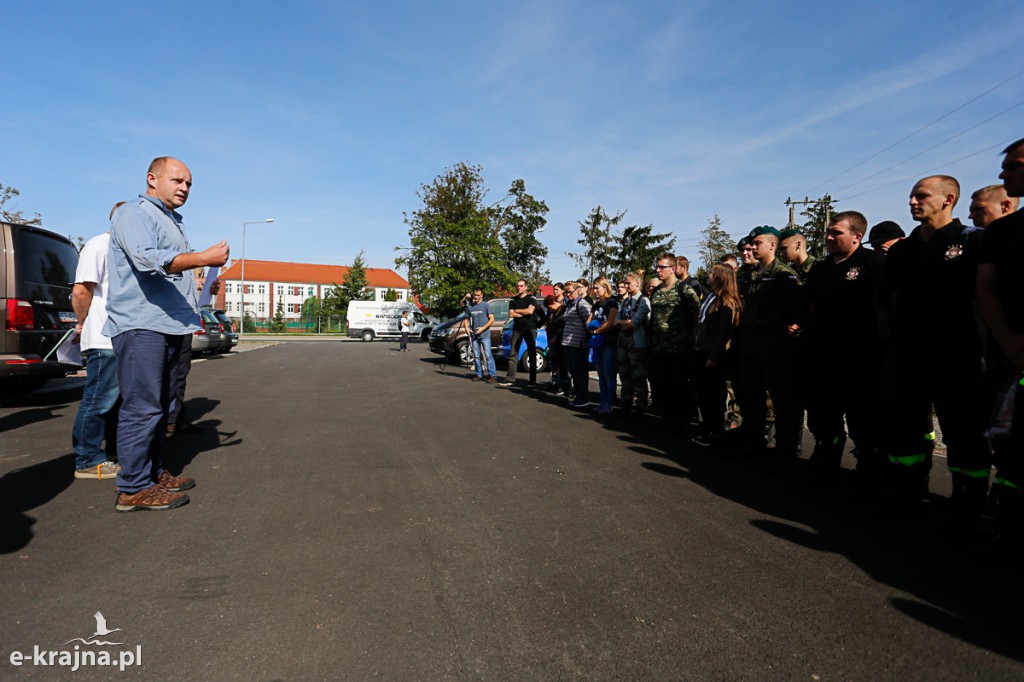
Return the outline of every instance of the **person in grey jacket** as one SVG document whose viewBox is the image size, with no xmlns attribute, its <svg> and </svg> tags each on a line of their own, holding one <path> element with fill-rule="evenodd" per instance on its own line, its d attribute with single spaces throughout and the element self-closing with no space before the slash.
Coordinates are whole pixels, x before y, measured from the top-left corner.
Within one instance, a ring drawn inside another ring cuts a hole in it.
<svg viewBox="0 0 1024 682">
<path fill-rule="evenodd" d="M 564 316 L 565 323 L 562 340 L 564 357 L 573 385 L 574 398 L 570 405 L 580 407 L 589 404 L 589 376 L 587 367 L 588 345 L 588 337 L 586 323 L 591 311 L 591 306 L 586 300 L 587 286 L 571 282 L 565 286 L 569 299 Z"/>
<path fill-rule="evenodd" d="M 625 411 L 630 411 L 635 407 L 638 412 L 645 412 L 648 407 L 648 369 L 649 365 L 648 344 L 648 324 L 650 316 L 650 300 L 642 293 L 643 278 L 638 272 L 632 272 L 626 275 L 627 296 L 620 306 L 620 312 L 615 324 L 619 330 L 618 345 L 618 368 L 621 387 L 621 408 Z"/>
</svg>

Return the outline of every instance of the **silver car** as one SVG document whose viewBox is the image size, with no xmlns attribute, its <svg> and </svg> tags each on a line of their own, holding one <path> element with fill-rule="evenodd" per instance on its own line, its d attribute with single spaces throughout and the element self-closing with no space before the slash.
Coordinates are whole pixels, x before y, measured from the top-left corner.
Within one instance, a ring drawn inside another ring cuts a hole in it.
<svg viewBox="0 0 1024 682">
<path fill-rule="evenodd" d="M 224 340 L 222 335 L 220 322 L 211 311 L 205 309 L 200 311 L 204 329 L 194 332 L 193 337 L 192 352 L 195 354 L 207 352 L 219 352 L 222 348 Z"/>
</svg>

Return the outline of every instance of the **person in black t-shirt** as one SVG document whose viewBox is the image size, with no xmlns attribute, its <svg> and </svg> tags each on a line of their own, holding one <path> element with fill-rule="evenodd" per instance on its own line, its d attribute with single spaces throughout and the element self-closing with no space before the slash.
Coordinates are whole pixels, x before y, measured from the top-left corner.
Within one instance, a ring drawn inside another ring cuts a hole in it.
<svg viewBox="0 0 1024 682">
<path fill-rule="evenodd" d="M 815 263 L 807 277 L 805 288 L 810 314 L 806 328 L 807 363 L 811 367 L 809 399 L 807 406 L 809 427 L 816 441 L 810 462 L 822 482 L 832 479 L 838 473 L 847 436 L 844 418 L 856 447 L 857 470 L 868 479 L 878 481 L 884 468 L 880 455 L 881 435 L 879 427 L 882 418 L 876 405 L 881 392 L 881 365 L 885 324 L 879 295 L 885 260 L 883 253 L 865 248 L 862 244 L 867 228 L 867 219 L 856 210 L 835 214 L 825 233 L 826 258 Z"/>
<path fill-rule="evenodd" d="M 995 341 L 995 357 L 991 358 L 993 371 L 1001 375 L 1003 387 L 1009 385 L 1015 396 L 1015 409 L 1024 415 L 1024 387 L 1020 384 L 1024 373 L 1024 268 L 1021 261 L 1021 254 L 1024 247 L 1024 214 L 1016 212 L 988 224 L 982 239 L 977 278 L 977 299 L 979 310 Z M 1013 545 L 1019 547 L 1024 539 L 1024 416 L 1014 419 L 998 433 L 991 433 L 997 475 L 992 491 L 997 520 L 1002 534 Z M 1000 176 L 1009 197 L 1024 197 L 1024 138 L 1006 148 Z"/>
<path fill-rule="evenodd" d="M 953 504 L 967 522 L 977 517 L 984 503 L 989 476 L 989 457 L 982 434 L 984 417 L 983 398 L 981 394 L 982 345 L 976 322 L 973 297 L 980 231 L 970 231 L 951 215 L 961 190 L 955 178 L 940 175 L 922 178 L 910 193 L 911 215 L 920 225 L 889 249 L 884 268 L 884 285 L 891 308 L 891 339 L 886 371 L 887 422 L 883 448 L 893 467 L 895 512 L 916 514 L 927 487 L 934 436 L 922 433 L 921 424 L 929 419 L 933 405 L 947 446 L 947 461 L 953 482 Z"/>
<path fill-rule="evenodd" d="M 509 386 L 514 385 L 516 375 L 518 354 L 521 343 L 525 340 L 527 347 L 527 357 L 529 369 L 529 380 L 528 387 L 534 387 L 536 383 L 536 347 L 537 325 L 533 314 L 538 305 L 536 299 L 528 292 L 525 280 L 521 279 L 516 282 L 517 295 L 510 300 L 509 307 L 509 316 L 514 320 L 508 368 L 504 382 L 498 382 L 502 386 Z"/>
</svg>

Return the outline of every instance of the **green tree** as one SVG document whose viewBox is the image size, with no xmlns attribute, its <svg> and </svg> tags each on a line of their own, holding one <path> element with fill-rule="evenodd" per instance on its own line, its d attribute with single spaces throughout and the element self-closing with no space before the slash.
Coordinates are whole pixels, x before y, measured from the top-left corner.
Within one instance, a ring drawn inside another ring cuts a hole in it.
<svg viewBox="0 0 1024 682">
<path fill-rule="evenodd" d="M 398 299 L 397 295 L 397 291 L 392 287 L 388 287 L 384 295 L 383 300 L 386 302 L 396 302 Z"/>
<path fill-rule="evenodd" d="M 311 296 L 304 300 L 301 309 L 301 316 L 306 319 L 317 317 L 320 313 L 320 300 L 314 296 Z"/>
<path fill-rule="evenodd" d="M 21 210 L 15 210 L 13 206 L 7 204 L 20 195 L 20 191 L 16 188 L 0 184 L 0 220 L 10 223 L 15 223 L 31 225 L 42 225 L 42 220 L 40 214 L 35 213 L 33 218 L 26 219 Z"/>
<path fill-rule="evenodd" d="M 366 264 L 363 251 L 359 252 L 350 266 L 341 284 L 333 283 L 332 287 L 325 292 L 321 307 L 321 315 L 328 317 L 339 318 L 343 320 L 347 317 L 347 310 L 349 303 L 354 300 L 370 300 L 374 292 L 368 285 L 366 274 Z"/>
<path fill-rule="evenodd" d="M 431 183 L 422 185 L 417 194 L 423 205 L 411 213 L 403 213 L 404 221 L 409 227 L 410 248 L 395 260 L 396 266 L 408 268 L 411 289 L 419 295 L 420 302 L 444 317 L 450 317 L 459 311 L 458 301 L 465 292 L 479 285 L 487 294 L 510 288 L 513 277 L 507 265 L 506 254 L 492 224 L 492 211 L 483 204 L 486 192 L 481 166 L 460 162 L 436 177 Z"/>
<path fill-rule="evenodd" d="M 549 209 L 545 202 L 537 199 L 526 191 L 525 180 L 516 179 L 504 198 L 490 207 L 489 212 L 493 227 L 492 232 L 498 235 L 505 255 L 506 266 L 513 279 L 524 278 L 532 289 L 548 281 L 551 275 L 543 266 L 549 250 L 536 236 L 543 231 Z"/>
<path fill-rule="evenodd" d="M 723 256 L 733 253 L 735 248 L 735 242 L 731 236 L 721 228 L 721 218 L 716 213 L 713 218 L 708 220 L 708 225 L 699 233 L 698 250 L 702 269 L 708 272 Z"/>
<path fill-rule="evenodd" d="M 807 206 L 807 207 L 800 215 L 808 218 L 803 225 L 803 230 L 807 240 L 807 252 L 817 258 L 822 258 L 826 257 L 825 246 L 825 232 L 831 217 L 835 214 L 834 204 L 839 203 L 827 194 Z"/>
<path fill-rule="evenodd" d="M 598 275 L 610 273 L 616 265 L 617 238 L 611 232 L 623 219 L 625 211 L 617 213 L 614 217 L 610 217 L 599 204 L 590 213 L 585 220 L 579 222 L 581 237 L 577 242 L 584 248 L 581 253 L 565 253 L 574 260 L 583 277 L 592 282 Z"/>
<path fill-rule="evenodd" d="M 613 272 L 605 274 L 621 277 L 632 271 L 638 271 L 648 277 L 651 275 L 656 256 L 660 253 L 673 250 L 676 239 L 669 233 L 653 234 L 653 225 L 641 226 L 634 225 L 624 228 L 617 240 L 617 252 L 613 254 Z"/>
<path fill-rule="evenodd" d="M 271 321 L 269 329 L 271 333 L 282 333 L 287 331 L 287 327 L 284 318 L 284 313 L 283 302 L 279 300 L 277 303 L 276 311 L 274 316 Z"/>
</svg>

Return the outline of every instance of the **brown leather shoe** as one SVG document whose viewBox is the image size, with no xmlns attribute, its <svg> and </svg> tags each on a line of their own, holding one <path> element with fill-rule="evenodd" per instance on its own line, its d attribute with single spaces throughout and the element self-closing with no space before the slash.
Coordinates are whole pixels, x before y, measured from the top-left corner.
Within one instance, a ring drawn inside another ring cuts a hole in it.
<svg viewBox="0 0 1024 682">
<path fill-rule="evenodd" d="M 150 510 L 157 511 L 168 510 L 188 503 L 189 499 L 186 494 L 178 492 L 171 492 L 158 485 L 154 485 L 141 491 L 134 493 L 119 492 L 116 499 L 115 510 L 119 512 L 129 512 L 139 510 Z"/>
<path fill-rule="evenodd" d="M 186 477 L 176 477 L 172 475 L 164 469 L 159 475 L 157 481 L 157 485 L 165 490 L 172 492 L 179 492 L 190 489 L 195 487 L 195 483 L 194 479 Z"/>
</svg>

